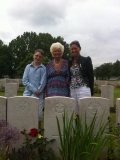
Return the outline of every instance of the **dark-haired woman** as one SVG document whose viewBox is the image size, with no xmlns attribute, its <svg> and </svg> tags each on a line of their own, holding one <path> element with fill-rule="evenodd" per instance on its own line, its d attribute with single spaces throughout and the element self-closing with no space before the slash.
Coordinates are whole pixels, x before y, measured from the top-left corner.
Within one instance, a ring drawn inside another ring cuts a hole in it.
<svg viewBox="0 0 120 160">
<path fill-rule="evenodd" d="M 80 51 L 81 51 L 81 47 L 79 42 L 78 41 L 74 41 L 70 43 L 70 50 L 72 55 L 72 59 L 69 61 L 69 65 L 70 81 L 70 96 L 75 99 L 75 114 L 77 115 L 79 114 L 78 105 L 78 99 L 80 98 L 87 97 L 91 97 L 91 95 L 93 95 L 94 80 L 93 67 L 92 62 L 90 57 L 85 57 L 81 56 Z"/>
</svg>

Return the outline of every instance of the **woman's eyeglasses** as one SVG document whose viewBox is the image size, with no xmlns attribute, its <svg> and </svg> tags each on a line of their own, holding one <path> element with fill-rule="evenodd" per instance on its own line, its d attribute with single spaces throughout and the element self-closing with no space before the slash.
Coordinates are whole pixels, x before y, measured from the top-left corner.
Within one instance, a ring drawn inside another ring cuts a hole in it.
<svg viewBox="0 0 120 160">
<path fill-rule="evenodd" d="M 36 55 L 34 56 L 38 58 L 44 58 L 42 56 Z"/>
</svg>

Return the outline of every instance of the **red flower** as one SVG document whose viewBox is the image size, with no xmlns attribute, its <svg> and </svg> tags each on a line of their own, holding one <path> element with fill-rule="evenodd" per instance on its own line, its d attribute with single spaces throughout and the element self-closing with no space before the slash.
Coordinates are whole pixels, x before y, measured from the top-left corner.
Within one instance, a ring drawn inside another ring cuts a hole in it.
<svg viewBox="0 0 120 160">
<path fill-rule="evenodd" d="M 30 135 L 33 137 L 37 136 L 38 132 L 38 129 L 34 128 L 30 130 Z"/>
</svg>

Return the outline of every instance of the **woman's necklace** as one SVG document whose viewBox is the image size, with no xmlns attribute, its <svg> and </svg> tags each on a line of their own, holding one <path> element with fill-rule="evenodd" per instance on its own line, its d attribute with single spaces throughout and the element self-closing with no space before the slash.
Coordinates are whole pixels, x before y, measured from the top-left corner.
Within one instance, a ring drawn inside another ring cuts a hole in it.
<svg viewBox="0 0 120 160">
<path fill-rule="evenodd" d="M 73 61 L 73 66 L 76 67 L 77 65 L 76 61 Z"/>
<path fill-rule="evenodd" d="M 74 66 L 75 67 L 78 65 L 75 63 Z"/>
<path fill-rule="evenodd" d="M 58 66 L 59 64 L 60 66 L 61 60 L 61 58 L 59 62 L 60 63 L 56 63 L 54 58 L 54 65 Z"/>
<path fill-rule="evenodd" d="M 77 62 L 78 58 L 74 60 L 73 61 L 73 66 L 76 67 L 77 66 Z"/>
<path fill-rule="evenodd" d="M 55 62 L 55 58 L 53 62 L 54 63 L 54 67 L 56 71 L 59 71 L 61 67 L 61 63 L 62 59 L 59 59 L 61 60 L 57 63 Z"/>
</svg>

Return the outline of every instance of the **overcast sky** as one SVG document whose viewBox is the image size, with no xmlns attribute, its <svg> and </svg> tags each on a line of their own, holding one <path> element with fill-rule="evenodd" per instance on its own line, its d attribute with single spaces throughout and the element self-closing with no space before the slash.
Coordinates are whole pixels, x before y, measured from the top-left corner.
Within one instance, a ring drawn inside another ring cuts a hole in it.
<svg viewBox="0 0 120 160">
<path fill-rule="evenodd" d="M 65 41 L 69 44 L 72 40 L 78 40 L 82 46 L 81 55 L 86 56 L 90 56 L 92 59 L 94 68 L 104 63 L 108 63 L 110 62 L 114 63 L 117 59 L 120 60 L 120 0 L 0 0 L 0 38 L 5 44 L 9 44 L 9 42 L 25 32 L 29 32 L 44 33 L 48 33 L 55 37 L 59 36 L 63 37 Z"/>
</svg>

